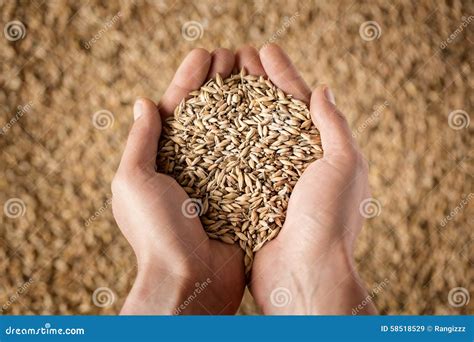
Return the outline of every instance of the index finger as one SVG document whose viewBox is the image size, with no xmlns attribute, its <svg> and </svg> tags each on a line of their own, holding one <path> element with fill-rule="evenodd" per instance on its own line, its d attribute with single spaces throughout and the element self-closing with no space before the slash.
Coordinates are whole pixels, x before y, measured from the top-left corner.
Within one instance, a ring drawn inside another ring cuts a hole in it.
<svg viewBox="0 0 474 342">
<path fill-rule="evenodd" d="M 248 74 L 258 76 L 265 76 L 265 71 L 263 67 L 257 50 L 253 46 L 249 45 L 245 45 L 237 50 L 236 55 L 235 65 L 237 73 L 243 68 L 245 68 Z"/>
<path fill-rule="evenodd" d="M 161 114 L 165 117 L 172 115 L 177 105 L 192 91 L 201 87 L 205 81 L 211 64 L 211 55 L 207 50 L 200 48 L 192 50 L 185 58 L 177 70 L 169 86 L 159 102 L 158 107 Z"/>
<path fill-rule="evenodd" d="M 266 73 L 272 82 L 286 93 L 291 94 L 297 99 L 309 104 L 311 96 L 311 90 L 298 72 L 288 56 L 278 45 L 272 43 L 264 46 L 260 51 L 260 58 Z"/>
</svg>

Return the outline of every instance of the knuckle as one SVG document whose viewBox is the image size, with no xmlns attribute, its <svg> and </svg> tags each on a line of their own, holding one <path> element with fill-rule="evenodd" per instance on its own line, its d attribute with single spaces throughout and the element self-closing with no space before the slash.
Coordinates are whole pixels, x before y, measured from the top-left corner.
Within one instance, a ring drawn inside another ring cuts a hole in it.
<svg viewBox="0 0 474 342">
<path fill-rule="evenodd" d="M 337 108 L 334 111 L 334 112 L 336 119 L 345 124 L 349 124 L 347 122 L 347 119 L 345 115 Z"/>
<path fill-rule="evenodd" d="M 367 160 L 366 159 L 360 151 L 354 147 L 348 147 L 344 152 L 345 159 L 347 163 L 351 168 L 359 170 L 367 173 L 369 169 L 369 165 Z"/>
<path fill-rule="evenodd" d="M 111 185 L 111 189 L 113 194 L 126 193 L 130 193 L 135 191 L 141 187 L 141 186 L 149 181 L 156 175 L 154 171 L 150 171 L 137 165 L 133 167 L 119 167 L 119 169 L 112 180 Z"/>
<path fill-rule="evenodd" d="M 210 52 L 203 48 L 193 48 L 190 53 L 194 54 L 194 55 L 209 56 L 210 56 Z"/>
<path fill-rule="evenodd" d="M 348 145 L 344 148 L 343 153 L 345 158 L 348 164 L 349 164 L 352 166 L 356 166 L 358 163 L 359 158 L 359 154 L 358 151 L 352 146 Z"/>
<path fill-rule="evenodd" d="M 220 53 L 224 53 L 227 54 L 232 53 L 231 50 L 230 50 L 226 48 L 218 47 L 220 48 L 216 48 L 214 51 L 214 54 Z"/>
</svg>

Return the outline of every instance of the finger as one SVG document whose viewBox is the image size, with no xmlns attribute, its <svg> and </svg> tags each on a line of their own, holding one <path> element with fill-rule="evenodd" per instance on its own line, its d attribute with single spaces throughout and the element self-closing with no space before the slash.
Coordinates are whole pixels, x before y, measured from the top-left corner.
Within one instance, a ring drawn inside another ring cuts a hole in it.
<svg viewBox="0 0 474 342">
<path fill-rule="evenodd" d="M 335 105 L 335 98 L 328 86 L 322 86 L 314 90 L 311 96 L 310 110 L 312 119 L 314 123 L 318 128 L 320 132 L 322 145 L 326 156 L 333 154 L 343 154 L 354 151 L 355 143 L 347 121 L 342 113 L 337 108 Z"/>
<path fill-rule="evenodd" d="M 164 117 L 172 115 L 175 108 L 190 92 L 199 88 L 205 81 L 211 62 L 211 56 L 207 50 L 199 48 L 197 49 L 193 49 L 185 58 L 176 72 L 171 83 L 160 100 L 158 107 L 160 112 Z"/>
<path fill-rule="evenodd" d="M 308 104 L 310 101 L 311 93 L 310 89 L 295 67 L 286 53 L 277 45 L 272 43 L 264 46 L 260 51 L 260 59 L 266 73 L 272 82 L 286 93 L 291 94 L 296 98 Z"/>
<path fill-rule="evenodd" d="M 234 54 L 229 49 L 220 48 L 213 51 L 211 55 L 212 60 L 211 61 L 211 65 L 206 79 L 210 79 L 215 77 L 218 72 L 222 78 L 228 77 L 231 73 L 234 66 L 235 58 Z"/>
<path fill-rule="evenodd" d="M 249 45 L 246 45 L 238 49 L 236 53 L 236 57 L 235 64 L 237 71 L 239 71 L 243 68 L 246 68 L 247 74 L 260 76 L 266 76 L 265 71 L 263 67 L 257 50 L 253 47 Z"/>
<path fill-rule="evenodd" d="M 134 122 L 129 135 L 119 168 L 123 170 L 127 170 L 139 168 L 154 170 L 155 162 L 157 153 L 158 143 L 162 128 L 161 121 L 157 106 L 151 100 L 144 98 L 140 98 L 135 103 L 133 108 Z"/>
</svg>

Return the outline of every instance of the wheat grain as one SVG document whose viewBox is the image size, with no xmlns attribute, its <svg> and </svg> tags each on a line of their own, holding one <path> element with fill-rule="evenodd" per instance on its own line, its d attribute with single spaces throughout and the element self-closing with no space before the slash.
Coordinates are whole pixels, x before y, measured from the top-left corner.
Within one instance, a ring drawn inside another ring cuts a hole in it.
<svg viewBox="0 0 474 342">
<path fill-rule="evenodd" d="M 247 274 L 251 269 L 255 254 L 265 243 L 276 237 L 282 227 L 290 195 L 298 179 L 309 164 L 322 156 L 322 149 L 318 130 L 313 126 L 307 106 L 302 102 L 287 95 L 263 77 L 248 75 L 243 71 L 224 80 L 218 75 L 199 89 L 190 93 L 188 99 L 182 101 L 175 110 L 174 115 L 165 121 L 157 161 L 158 170 L 171 175 L 177 180 L 191 198 L 202 200 L 201 220 L 209 237 L 231 244 L 237 242 L 245 252 L 245 269 Z"/>
</svg>

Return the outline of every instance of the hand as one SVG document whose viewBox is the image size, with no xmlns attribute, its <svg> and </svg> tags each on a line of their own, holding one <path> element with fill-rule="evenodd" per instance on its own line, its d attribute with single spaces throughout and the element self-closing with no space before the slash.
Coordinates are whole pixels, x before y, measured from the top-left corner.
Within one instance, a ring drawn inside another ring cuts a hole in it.
<svg viewBox="0 0 474 342">
<path fill-rule="evenodd" d="M 328 87 L 324 86 L 318 88 L 312 93 L 299 75 L 286 54 L 276 45 L 271 44 L 260 50 L 260 56 L 255 55 L 254 61 L 262 74 L 266 74 L 276 86 L 309 104 L 313 122 L 320 131 L 324 153 L 324 157 L 310 165 L 297 183 L 291 195 L 285 223 L 279 235 L 265 246 L 256 254 L 250 286 L 253 295 L 265 314 L 348 314 L 361 303 L 367 294 L 354 267 L 353 256 L 354 242 L 362 227 L 363 219 L 359 211 L 361 201 L 369 197 L 368 176 L 368 166 L 356 145 L 344 116 L 336 109 L 334 97 Z M 357 311 L 359 314 L 375 313 L 375 307 L 370 303 Z"/>
<path fill-rule="evenodd" d="M 134 106 L 134 121 L 120 165 L 112 184 L 113 198 L 113 212 L 117 223 L 134 250 L 137 258 L 138 270 L 136 280 L 122 310 L 122 314 L 234 314 L 239 307 L 245 286 L 243 252 L 237 245 L 227 245 L 221 242 L 209 239 L 205 233 L 198 217 L 188 217 L 183 214 L 182 206 L 189 197 L 173 178 L 155 172 L 155 163 L 162 122 L 165 117 L 171 115 L 174 109 L 189 92 L 200 87 L 208 78 L 213 77 L 217 71 L 225 77 L 230 74 L 234 65 L 234 55 L 228 50 L 218 49 L 211 56 L 206 50 L 197 49 L 190 52 L 177 71 L 169 87 L 163 96 L 158 107 L 151 100 L 139 99 Z"/>
</svg>

